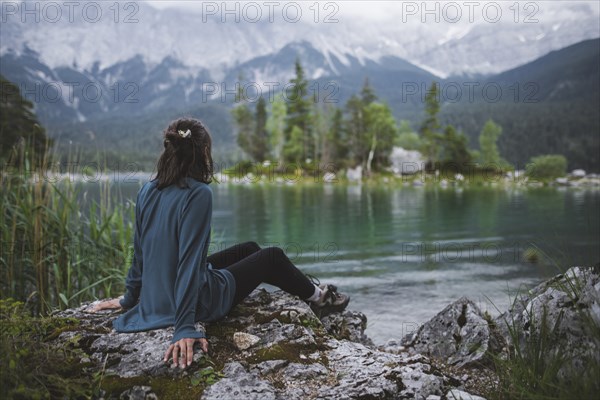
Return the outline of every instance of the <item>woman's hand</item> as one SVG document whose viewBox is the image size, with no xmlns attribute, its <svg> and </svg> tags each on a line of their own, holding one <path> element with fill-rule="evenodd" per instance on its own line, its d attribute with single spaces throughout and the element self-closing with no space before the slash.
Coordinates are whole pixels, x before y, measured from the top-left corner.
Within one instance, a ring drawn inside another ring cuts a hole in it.
<svg viewBox="0 0 600 400">
<path fill-rule="evenodd" d="M 121 298 L 116 298 L 114 299 L 106 300 L 96 304 L 88 308 L 86 311 L 93 313 L 103 310 L 108 309 L 119 309 L 121 308 L 120 301 Z"/>
<path fill-rule="evenodd" d="M 180 366 L 180 368 L 185 368 L 191 364 L 193 360 L 194 348 L 194 343 L 199 342 L 204 353 L 208 353 L 208 342 L 205 338 L 197 339 L 188 339 L 184 338 L 170 345 L 164 356 L 164 362 L 168 362 L 168 361 L 172 354 L 173 360 L 173 366 L 175 367 Z"/>
</svg>

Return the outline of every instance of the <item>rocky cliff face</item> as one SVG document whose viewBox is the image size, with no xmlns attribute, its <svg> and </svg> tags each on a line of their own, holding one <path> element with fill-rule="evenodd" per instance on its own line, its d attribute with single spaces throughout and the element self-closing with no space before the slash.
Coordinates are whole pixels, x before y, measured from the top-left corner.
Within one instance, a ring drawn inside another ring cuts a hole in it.
<svg viewBox="0 0 600 400">
<path fill-rule="evenodd" d="M 255 291 L 222 321 L 197 328 L 207 330 L 210 352 L 204 355 L 198 350 L 191 367 L 184 370 L 173 368 L 161 361 L 172 335 L 172 329 L 126 334 L 114 332 L 111 324 L 116 315 L 110 312 L 88 314 L 83 307 L 62 312 L 58 316 L 78 319 L 79 323 L 65 330 L 54 339 L 57 345 L 80 349 L 82 356 L 82 368 L 92 368 L 102 375 L 103 398 L 138 399 L 172 398 L 237 399 L 483 399 L 468 393 L 478 391 L 476 387 L 495 384 L 488 368 L 493 357 L 502 356 L 514 340 L 536 329 L 537 313 L 544 309 L 555 324 L 558 317 L 567 324 L 560 333 L 580 359 L 598 363 L 600 345 L 597 334 L 586 331 L 586 324 L 578 324 L 579 310 L 587 310 L 592 319 L 600 322 L 600 280 L 597 270 L 572 269 L 564 276 L 545 283 L 517 300 L 513 308 L 494 320 L 483 314 L 472 301 L 463 298 L 451 304 L 412 334 L 377 348 L 364 333 L 368 319 L 360 312 L 348 311 L 318 319 L 306 303 L 281 291 L 269 293 L 261 289 Z M 586 282 L 579 288 L 577 301 L 568 301 L 569 293 L 558 294 L 556 282 L 574 273 Z M 517 336 L 511 335 L 508 320 L 517 322 Z"/>
</svg>

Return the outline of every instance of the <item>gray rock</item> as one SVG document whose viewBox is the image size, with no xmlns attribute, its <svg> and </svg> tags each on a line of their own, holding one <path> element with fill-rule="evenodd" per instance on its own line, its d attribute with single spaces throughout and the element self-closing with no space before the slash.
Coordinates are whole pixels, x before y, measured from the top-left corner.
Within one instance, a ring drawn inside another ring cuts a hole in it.
<svg viewBox="0 0 600 400">
<path fill-rule="evenodd" d="M 399 368 L 400 376 L 405 387 L 400 393 L 403 398 L 410 398 L 423 399 L 433 395 L 442 395 L 445 385 L 442 378 L 432 373 L 432 369 L 429 364 L 417 363 L 418 364 L 407 365 Z"/>
<path fill-rule="evenodd" d="M 393 338 L 387 341 L 384 345 L 379 347 L 380 350 L 383 351 L 395 354 L 399 354 L 405 352 L 406 352 L 406 348 L 402 345 L 401 340 Z"/>
<path fill-rule="evenodd" d="M 289 364 L 289 360 L 269 360 L 262 362 L 253 366 L 253 370 L 258 371 L 261 375 L 265 375 L 270 374 L 276 372 L 280 370 Z"/>
<path fill-rule="evenodd" d="M 309 364 L 291 363 L 282 371 L 283 375 L 289 378 L 306 380 L 311 379 L 315 379 L 324 377 L 330 372 L 324 366 L 318 363 L 313 364 Z"/>
<path fill-rule="evenodd" d="M 423 169 L 426 161 L 423 156 L 419 151 L 415 151 L 407 150 L 401 147 L 394 146 L 390 155 L 389 158 L 392 165 L 392 171 L 396 174 L 400 175 L 407 174 L 415 174 Z"/>
<path fill-rule="evenodd" d="M 75 330 L 63 332 L 55 341 L 60 347 L 69 346 L 82 350 L 83 355 L 93 363 L 120 378 L 168 376 L 173 379 L 189 382 L 190 376 L 209 365 L 224 365 L 222 371 L 216 370 L 210 381 L 218 380 L 204 389 L 202 399 L 361 399 L 365 398 L 392 399 L 406 398 L 425 399 L 429 396 L 441 396 L 461 383 L 445 375 L 431 366 L 428 358 L 418 354 L 394 354 L 375 349 L 365 334 L 366 318 L 362 313 L 349 311 L 339 314 L 334 314 L 319 320 L 304 301 L 280 291 L 271 293 L 261 289 L 253 292 L 244 302 L 233 309 L 229 316 L 214 324 L 198 325 L 197 329 L 206 329 L 209 342 L 209 355 L 197 351 L 192 365 L 184 370 L 173 368 L 162 362 L 164 353 L 170 342 L 173 332 L 172 328 L 128 334 L 114 332 L 111 325 L 116 313 L 86 314 L 83 309 L 69 310 L 59 315 L 78 318 L 82 322 Z M 106 393 L 106 398 L 114 398 L 122 394 L 126 398 L 161 395 L 161 387 L 135 387 L 123 393 Z M 241 351 L 236 346 L 236 332 L 238 338 L 255 336 L 252 341 L 257 343 Z"/>
<path fill-rule="evenodd" d="M 320 319 L 328 333 L 339 339 L 346 339 L 354 342 L 361 343 L 366 345 L 373 346 L 372 340 L 366 336 L 364 332 L 367 326 L 367 318 L 363 313 L 347 310 L 342 313 L 331 314 Z"/>
<path fill-rule="evenodd" d="M 572 267 L 564 274 L 538 285 L 527 293 L 516 298 L 511 308 L 495 319 L 495 323 L 509 345 L 518 346 L 523 350 L 542 333 L 551 340 L 546 343 L 552 343 L 552 347 L 543 349 L 548 358 L 560 353 L 566 360 L 559 373 L 559 378 L 568 379 L 571 374 L 583 374 L 587 372 L 589 363 L 600 363 L 600 290 L 600 274 L 597 268 Z M 600 391 L 600 381 L 596 381 Z"/>
<path fill-rule="evenodd" d="M 285 324 L 276 319 L 269 322 L 254 326 L 249 326 L 246 330 L 251 334 L 261 338 L 262 343 L 266 343 L 262 346 L 257 347 L 271 347 L 282 343 L 305 346 L 316 345 L 314 333 L 311 329 L 300 325 L 292 324 Z"/>
<path fill-rule="evenodd" d="M 285 394 L 280 394 L 277 400 L 289 400 L 296 399 L 300 400 L 309 399 L 316 399 L 315 390 L 308 387 L 298 386 L 296 387 L 290 387 L 286 390 Z"/>
<path fill-rule="evenodd" d="M 223 371 L 225 377 L 207 388 L 202 396 L 203 400 L 224 400 L 237 399 L 260 400 L 276 400 L 276 395 L 275 388 L 268 382 L 259 378 L 254 374 L 248 373 L 240 363 L 236 362 L 225 364 Z"/>
<path fill-rule="evenodd" d="M 442 374 L 435 375 L 433 367 L 420 361 L 427 361 L 423 356 L 410 357 L 392 354 L 372 349 L 358 343 L 349 342 L 350 341 L 331 341 L 327 344 L 334 348 L 328 353 L 329 368 L 337 373 L 337 385 L 322 387 L 318 394 L 318 399 L 361 399 L 365 398 L 382 399 L 410 398 L 423 399 L 432 394 L 441 394 L 448 382 L 443 379 Z"/>
<path fill-rule="evenodd" d="M 449 400 L 486 400 L 485 398 L 478 396 L 473 395 L 467 392 L 462 391 L 457 389 L 452 389 L 446 394 L 446 398 Z"/>
<path fill-rule="evenodd" d="M 492 343 L 497 347 L 491 335 L 489 326 L 478 307 L 470 300 L 464 297 L 448 306 L 416 331 L 404 337 L 401 344 L 406 347 L 410 354 L 423 354 L 443 361 L 449 364 L 460 366 L 471 365 L 485 361 L 484 358 Z"/>
<path fill-rule="evenodd" d="M 243 332 L 235 332 L 233 336 L 233 341 L 236 347 L 240 350 L 244 350 L 248 349 L 261 341 L 260 337 Z"/>
<path fill-rule="evenodd" d="M 353 169 L 352 168 L 348 168 L 346 172 L 346 178 L 351 182 L 356 182 L 361 181 L 362 177 L 362 166 L 360 165 Z"/>
<path fill-rule="evenodd" d="M 62 316 L 76 318 L 81 321 L 82 329 L 64 332 L 58 337 L 58 342 L 77 343 L 86 353 L 90 354 L 90 359 L 99 363 L 107 365 L 106 372 L 117 375 L 123 378 L 142 376 L 177 375 L 178 371 L 162 361 L 173 335 L 173 328 L 162 329 L 131 334 L 125 333 L 118 333 L 114 330 L 105 329 L 98 334 L 98 328 L 92 322 L 102 315 L 107 318 L 111 326 L 115 316 L 113 312 L 89 316 L 85 311 L 86 307 L 81 307 L 58 314 Z M 204 355 L 200 349 L 197 343 L 193 361 L 198 362 Z M 196 330 L 201 332 L 205 329 L 203 324 L 197 322 Z M 105 320 L 99 325 L 104 326 L 108 325 Z"/>
<path fill-rule="evenodd" d="M 122 393 L 119 398 L 121 400 L 158 400 L 158 397 L 152 392 L 152 388 L 148 386 L 134 386 L 134 387 Z"/>
</svg>

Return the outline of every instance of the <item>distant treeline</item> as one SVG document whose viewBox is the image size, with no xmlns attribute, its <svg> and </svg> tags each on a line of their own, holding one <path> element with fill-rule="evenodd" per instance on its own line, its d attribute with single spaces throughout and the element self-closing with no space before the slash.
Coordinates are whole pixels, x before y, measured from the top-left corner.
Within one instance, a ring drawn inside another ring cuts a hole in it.
<svg viewBox="0 0 600 400">
<path fill-rule="evenodd" d="M 485 163 L 491 161 L 484 153 L 479 139 L 482 133 L 502 129 L 497 136 L 496 150 L 502 158 L 491 157 L 492 161 L 521 170 L 533 157 L 546 154 L 562 154 L 568 159 L 568 169 L 582 168 L 588 171 L 600 171 L 600 158 L 596 154 L 600 145 L 600 126 L 598 88 L 592 88 L 581 96 L 549 100 L 545 98 L 536 103 L 491 102 L 480 99 L 470 102 L 451 103 L 439 95 L 440 85 L 430 85 L 421 112 L 407 109 L 402 103 L 384 101 L 366 79 L 361 89 L 342 104 L 317 101 L 299 60 L 288 90 L 275 96 L 274 100 L 260 99 L 252 103 L 240 91 L 233 105 L 220 102 L 203 103 L 186 110 L 172 110 L 166 106 L 151 115 L 135 115 L 96 119 L 83 122 L 70 121 L 32 124 L 24 109 L 33 114 L 33 105 L 24 99 L 14 104 L 16 89 L 3 90 L 0 149 L 2 159 L 20 137 L 45 138 L 44 131 L 53 139 L 53 147 L 63 159 L 94 161 L 108 168 L 131 170 L 152 170 L 162 148 L 161 131 L 173 119 L 183 116 L 199 118 L 208 126 L 213 137 L 215 159 L 222 165 L 231 165 L 240 160 L 303 164 L 335 165 L 339 169 L 362 165 L 367 173 L 386 170 L 393 145 L 423 152 L 432 169 L 450 164 Z M 2 84 L 5 89 L 11 84 L 3 79 Z"/>
<path fill-rule="evenodd" d="M 419 151 L 424 157 L 427 170 L 450 168 L 458 172 L 475 169 L 503 171 L 514 168 L 500 153 L 497 143 L 502 135 L 502 127 L 490 118 L 479 126 L 478 149 L 470 148 L 469 139 L 462 131 L 451 124 L 440 123 L 440 99 L 438 83 L 432 83 L 425 98 L 425 116 L 415 131 L 408 121 L 397 122 L 388 104 L 380 100 L 366 78 L 360 93 L 352 95 L 342 108 L 319 101 L 308 93 L 308 82 L 300 62 L 295 63 L 295 77 L 291 79 L 288 92 L 279 96 L 269 105 L 262 96 L 253 104 L 246 100 L 244 92 L 240 88 L 232 114 L 237 132 L 237 143 L 252 162 L 274 161 L 280 165 L 294 164 L 309 169 L 315 165 L 333 165 L 338 169 L 362 166 L 367 176 L 375 172 L 385 171 L 390 165 L 390 156 L 394 146 Z"/>
</svg>

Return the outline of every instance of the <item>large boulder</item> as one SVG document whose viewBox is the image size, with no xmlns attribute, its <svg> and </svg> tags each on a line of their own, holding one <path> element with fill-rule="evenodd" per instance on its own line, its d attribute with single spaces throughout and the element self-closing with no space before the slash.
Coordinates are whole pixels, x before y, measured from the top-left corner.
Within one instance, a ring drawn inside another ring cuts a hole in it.
<svg viewBox="0 0 600 400">
<path fill-rule="evenodd" d="M 362 179 L 363 170 L 362 165 L 360 165 L 354 168 L 348 168 L 346 172 L 346 177 L 348 181 L 353 182 L 360 182 Z"/>
<path fill-rule="evenodd" d="M 509 346 L 525 352 L 528 346 L 546 346 L 542 350 L 548 360 L 558 354 L 562 356 L 564 361 L 559 374 L 559 378 L 567 379 L 574 374 L 584 374 L 590 371 L 590 365 L 600 365 L 600 267 L 573 267 L 566 272 L 535 287 L 528 292 L 517 297 L 510 309 L 496 318 L 494 322 L 504 337 Z"/>
<path fill-rule="evenodd" d="M 389 158 L 390 160 L 392 171 L 396 174 L 401 175 L 410 174 L 414 174 L 424 169 L 426 161 L 422 154 L 418 151 L 414 151 L 403 149 L 405 148 L 394 146 Z"/>
<path fill-rule="evenodd" d="M 414 399 L 441 398 L 454 389 L 463 389 L 458 380 L 445 374 L 432 365 L 427 357 L 419 355 L 395 354 L 375 349 L 365 334 L 366 318 L 362 313 L 347 311 L 319 319 L 305 302 L 282 291 L 270 292 L 260 289 L 254 291 L 243 303 L 235 307 L 226 318 L 216 323 L 197 325 L 197 329 L 206 329 L 209 342 L 209 354 L 205 355 L 198 351 L 191 366 L 184 370 L 173 368 L 161 361 L 172 335 L 172 328 L 129 334 L 114 332 L 111 323 L 117 315 L 109 311 L 96 314 L 85 313 L 85 307 L 60 312 L 57 316 L 76 318 L 79 323 L 63 331 L 53 339 L 56 345 L 62 347 L 68 346 L 81 352 L 83 365 L 93 370 L 102 371 L 104 398 L 162 398 L 166 395 L 176 398 L 231 399 L 398 399 L 409 398 Z"/>
<path fill-rule="evenodd" d="M 430 320 L 422 325 L 415 331 L 405 336 L 401 342 L 403 349 L 412 354 L 422 354 L 442 361 L 450 365 L 463 366 L 474 366 L 478 364 L 489 362 L 488 351 L 497 351 L 499 344 L 484 316 L 477 305 L 467 298 L 463 297 L 449 305 Z"/>
</svg>

